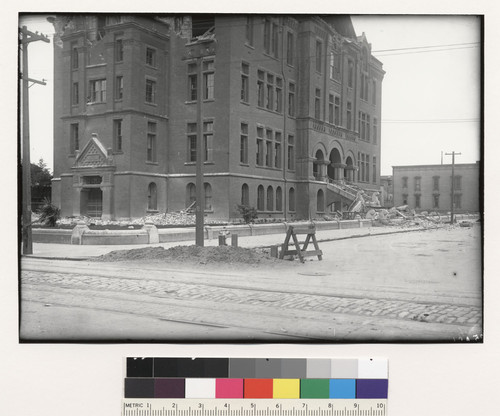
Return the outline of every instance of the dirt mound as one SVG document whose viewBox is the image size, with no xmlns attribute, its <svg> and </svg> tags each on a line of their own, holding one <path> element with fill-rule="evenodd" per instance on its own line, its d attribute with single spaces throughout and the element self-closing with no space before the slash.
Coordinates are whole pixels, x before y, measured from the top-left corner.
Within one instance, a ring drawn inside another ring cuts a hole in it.
<svg viewBox="0 0 500 416">
<path fill-rule="evenodd" d="M 249 249 L 238 247 L 224 246 L 206 247 L 192 246 L 177 246 L 167 249 L 160 247 L 150 247 L 127 250 L 118 250 L 92 259 L 95 261 L 112 262 L 125 261 L 164 261 L 196 265 L 215 264 L 219 265 L 228 264 L 237 264 L 256 265 L 264 263 L 267 264 L 281 262 L 278 259 L 271 257 L 268 251 L 263 249 Z"/>
</svg>

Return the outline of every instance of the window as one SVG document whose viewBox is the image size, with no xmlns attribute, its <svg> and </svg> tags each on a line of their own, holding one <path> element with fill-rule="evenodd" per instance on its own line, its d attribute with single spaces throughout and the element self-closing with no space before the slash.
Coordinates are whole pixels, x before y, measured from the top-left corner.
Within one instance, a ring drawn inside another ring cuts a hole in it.
<svg viewBox="0 0 500 416">
<path fill-rule="evenodd" d="M 195 184 L 191 183 L 189 183 L 186 187 L 186 208 L 192 207 L 195 204 L 196 200 L 196 188 Z"/>
<path fill-rule="evenodd" d="M 402 187 L 404 188 L 408 188 L 408 177 L 403 177 L 402 180 Z"/>
<path fill-rule="evenodd" d="M 214 85 L 215 75 L 214 73 L 215 69 L 214 65 L 214 61 L 203 61 L 203 84 L 204 88 L 203 93 L 203 100 L 214 100 Z"/>
<path fill-rule="evenodd" d="M 152 48 L 147 47 L 146 50 L 146 63 L 147 65 L 152 67 L 156 67 L 156 50 Z"/>
<path fill-rule="evenodd" d="M 294 34 L 291 32 L 287 32 L 287 37 L 286 52 L 287 50 L 286 60 L 287 64 L 293 66 L 294 62 L 294 51 L 295 47 Z"/>
<path fill-rule="evenodd" d="M 407 205 L 408 203 L 408 194 L 404 194 L 402 195 L 403 201 L 403 205 Z"/>
<path fill-rule="evenodd" d="M 260 211 L 264 211 L 264 187 L 261 185 L 259 185 L 257 191 L 257 210 Z"/>
<path fill-rule="evenodd" d="M 241 101 L 248 103 L 249 101 L 249 64 L 245 63 L 242 63 L 241 68 Z"/>
<path fill-rule="evenodd" d="M 264 149 L 263 128 L 261 127 L 257 127 L 256 154 L 256 165 L 259 166 L 263 166 L 264 164 Z"/>
<path fill-rule="evenodd" d="M 318 73 L 322 73 L 322 42 L 318 40 L 316 42 L 316 70 Z"/>
<path fill-rule="evenodd" d="M 274 209 L 274 191 L 272 186 L 268 186 L 267 191 L 267 200 L 266 207 L 267 211 L 273 211 Z"/>
<path fill-rule="evenodd" d="M 377 101 L 377 83 L 375 79 L 372 82 L 372 104 L 375 105 L 376 105 Z"/>
<path fill-rule="evenodd" d="M 150 183 L 148 187 L 148 211 L 156 211 L 157 209 L 157 187 L 155 183 Z"/>
<path fill-rule="evenodd" d="M 289 211 L 295 211 L 295 191 L 293 187 L 289 189 Z"/>
<path fill-rule="evenodd" d="M 379 119 L 375 118 L 373 120 L 373 144 L 377 144 L 378 140 L 378 120 Z"/>
<path fill-rule="evenodd" d="M 349 100 L 347 103 L 347 111 L 346 128 L 349 130 L 353 129 L 352 128 L 352 104 Z"/>
<path fill-rule="evenodd" d="M 335 75 L 335 57 L 333 53 L 333 51 L 330 55 L 329 73 L 330 79 L 333 79 Z"/>
<path fill-rule="evenodd" d="M 360 98 L 365 101 L 369 100 L 368 99 L 368 75 L 364 73 L 361 73 L 361 77 L 360 94 Z"/>
<path fill-rule="evenodd" d="M 415 177 L 414 180 L 414 188 L 415 192 L 420 192 L 421 190 L 421 177 Z"/>
<path fill-rule="evenodd" d="M 339 126 L 341 124 L 340 117 L 341 112 L 340 111 L 340 98 L 339 96 L 335 96 L 335 112 L 334 117 L 335 117 L 334 121 L 335 125 Z"/>
<path fill-rule="evenodd" d="M 358 182 L 361 181 L 361 154 L 359 151 L 357 154 L 357 180 Z"/>
<path fill-rule="evenodd" d="M 72 105 L 78 105 L 79 101 L 79 86 L 78 82 L 74 82 L 72 88 Z"/>
<path fill-rule="evenodd" d="M 253 17 L 249 16 L 247 16 L 246 21 L 246 43 L 251 46 L 253 46 L 254 32 L 254 24 Z"/>
<path fill-rule="evenodd" d="M 122 120 L 120 119 L 115 119 L 117 120 L 113 120 L 113 138 L 114 150 L 117 152 L 121 152 L 123 143 L 122 142 Z"/>
<path fill-rule="evenodd" d="M 333 124 L 334 122 L 334 96 L 333 94 L 329 94 L 328 116 L 328 120 L 330 124 Z"/>
<path fill-rule="evenodd" d="M 264 49 L 265 53 L 269 54 L 275 57 L 277 56 L 278 46 L 278 25 L 269 19 L 265 19 L 264 26 Z"/>
<path fill-rule="evenodd" d="M 293 83 L 289 83 L 288 100 L 288 115 L 292 117 L 296 116 L 295 115 L 295 84 Z"/>
<path fill-rule="evenodd" d="M 115 61 L 118 62 L 122 62 L 123 60 L 124 55 L 123 44 L 123 39 L 120 38 L 115 40 Z"/>
<path fill-rule="evenodd" d="M 213 133 L 214 125 L 213 121 L 203 122 L 204 151 L 204 162 L 212 162 L 213 158 L 212 159 L 213 147 Z"/>
<path fill-rule="evenodd" d="M 274 76 L 270 74 L 267 74 L 266 95 L 266 108 L 270 110 L 273 110 L 273 102 L 274 82 Z"/>
<path fill-rule="evenodd" d="M 147 159 L 145 159 L 149 162 L 156 162 L 156 140 L 157 124 L 154 122 L 148 122 L 147 125 Z"/>
<path fill-rule="evenodd" d="M 283 210 L 282 197 L 282 189 L 279 185 L 276 190 L 276 203 L 275 210 L 279 212 L 280 212 Z"/>
<path fill-rule="evenodd" d="M 321 90 L 318 88 L 316 88 L 315 91 L 315 101 L 314 114 L 315 118 L 319 120 L 321 117 Z"/>
<path fill-rule="evenodd" d="M 145 99 L 147 103 L 154 104 L 156 103 L 156 83 L 155 81 L 150 79 L 146 79 L 146 90 Z"/>
<path fill-rule="evenodd" d="M 441 177 L 437 176 L 434 176 L 433 179 L 433 191 L 439 191 L 439 178 Z"/>
<path fill-rule="evenodd" d="M 283 112 L 282 111 L 283 95 L 283 80 L 277 76 L 276 80 L 275 97 L 275 106 L 274 110 L 279 113 Z"/>
<path fill-rule="evenodd" d="M 76 46 L 74 46 L 72 47 L 71 56 L 71 65 L 72 69 L 78 69 L 79 65 L 79 55 L 78 50 Z"/>
<path fill-rule="evenodd" d="M 420 209 L 421 207 L 421 196 L 420 194 L 416 194 L 415 196 L 414 194 L 415 200 L 415 207 L 416 209 Z"/>
<path fill-rule="evenodd" d="M 196 154 L 197 148 L 196 150 L 197 142 L 197 124 L 195 123 L 188 123 L 187 128 L 188 149 L 187 152 L 187 161 L 190 162 L 196 162 Z"/>
<path fill-rule="evenodd" d="M 373 156 L 373 164 L 372 169 L 373 167 L 372 174 L 372 182 L 375 183 L 376 183 L 377 165 L 377 160 L 375 156 Z"/>
<path fill-rule="evenodd" d="M 196 101 L 198 92 L 197 87 L 197 66 L 195 63 L 192 63 L 188 64 L 188 101 Z"/>
<path fill-rule="evenodd" d="M 457 209 L 461 209 L 461 203 L 462 195 L 460 194 L 454 194 L 453 199 L 454 208 Z"/>
<path fill-rule="evenodd" d="M 354 64 L 352 60 L 348 60 L 348 68 L 347 83 L 349 88 L 353 88 L 354 80 Z"/>
<path fill-rule="evenodd" d="M 324 194 L 323 190 L 319 189 L 317 193 L 317 212 L 324 212 L 324 206 L 325 208 L 324 201 Z"/>
<path fill-rule="evenodd" d="M 272 163 L 273 143 L 273 131 L 270 129 L 266 129 L 266 148 L 265 163 L 267 167 L 272 167 Z"/>
<path fill-rule="evenodd" d="M 439 209 L 439 194 L 435 194 L 434 196 L 433 194 L 433 208 L 435 209 Z"/>
<path fill-rule="evenodd" d="M 79 123 L 75 123 L 70 125 L 70 150 L 71 154 L 73 154 L 80 149 L 79 142 Z"/>
<path fill-rule="evenodd" d="M 89 84 L 89 90 L 90 98 L 89 96 L 90 103 L 101 103 L 106 101 L 106 79 L 101 79 L 99 80 L 91 80 Z"/>
<path fill-rule="evenodd" d="M 460 176 L 454 176 L 454 189 L 455 191 L 463 189 L 461 187 L 461 181 L 462 177 Z"/>
<path fill-rule="evenodd" d="M 366 140 L 369 141 L 370 141 L 370 130 L 371 126 L 370 119 L 370 115 L 367 114 L 366 117 Z"/>
<path fill-rule="evenodd" d="M 116 76 L 115 89 L 115 99 L 118 100 L 122 100 L 123 98 L 123 76 Z"/>
<path fill-rule="evenodd" d="M 241 193 L 241 205 L 245 206 L 249 206 L 249 188 L 247 184 L 245 182 L 242 186 Z"/>
<path fill-rule="evenodd" d="M 205 202 L 204 209 L 208 211 L 211 211 L 212 209 L 212 189 L 210 184 L 208 183 L 204 183 L 204 196 Z"/>
<path fill-rule="evenodd" d="M 258 96 L 258 100 L 257 105 L 260 107 L 264 107 L 264 90 L 265 78 L 265 74 L 264 72 L 259 70 L 258 73 L 257 88 Z"/>
<path fill-rule="evenodd" d="M 282 158 L 281 149 L 282 133 L 280 132 L 275 132 L 274 153 L 274 167 L 277 168 L 281 168 L 281 162 Z"/>
<path fill-rule="evenodd" d="M 287 167 L 290 171 L 295 169 L 295 149 L 294 136 L 289 134 L 288 139 L 287 160 Z"/>
<path fill-rule="evenodd" d="M 240 130 L 240 163 L 244 164 L 248 164 L 248 124 L 244 123 L 241 123 Z"/>
</svg>

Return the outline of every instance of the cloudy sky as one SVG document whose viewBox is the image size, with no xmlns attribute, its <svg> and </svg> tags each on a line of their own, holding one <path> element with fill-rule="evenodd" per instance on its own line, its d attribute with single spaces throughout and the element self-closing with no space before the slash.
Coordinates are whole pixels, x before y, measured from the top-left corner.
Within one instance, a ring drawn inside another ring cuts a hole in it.
<svg viewBox="0 0 500 416">
<path fill-rule="evenodd" d="M 352 19 L 357 35 L 365 34 L 372 47 L 372 53 L 382 61 L 386 74 L 383 82 L 382 127 L 382 175 L 392 174 L 392 165 L 441 164 L 441 154 L 453 151 L 461 153 L 456 159 L 456 163 L 472 163 L 480 159 L 480 73 L 481 42 L 480 20 L 474 16 L 434 15 L 353 15 Z M 30 88 L 31 126 L 31 159 L 35 162 L 43 158 L 51 168 L 53 162 L 52 131 L 52 110 L 53 80 L 52 43 L 34 42 L 29 45 L 30 78 L 46 80 L 47 86 L 34 85 Z M 46 21 L 44 16 L 28 16 L 20 22 L 31 30 L 46 33 L 52 41 L 53 26 Z M 451 156 L 444 156 L 444 163 L 451 163 Z"/>
</svg>

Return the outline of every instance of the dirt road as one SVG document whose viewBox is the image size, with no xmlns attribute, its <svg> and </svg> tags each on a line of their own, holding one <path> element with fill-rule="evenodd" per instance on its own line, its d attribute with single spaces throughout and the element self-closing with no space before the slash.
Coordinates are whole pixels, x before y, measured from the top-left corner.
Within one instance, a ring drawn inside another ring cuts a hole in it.
<svg viewBox="0 0 500 416">
<path fill-rule="evenodd" d="M 476 226 L 472 228 L 457 228 L 343 240 L 322 244 L 323 262 L 313 257 L 303 265 L 297 261 L 265 266 L 252 266 L 236 264 L 219 267 L 175 263 L 139 262 L 100 263 L 84 261 L 67 261 L 23 258 L 21 280 L 21 338 L 30 340 L 215 341 L 267 341 L 298 342 L 323 340 L 332 342 L 399 341 L 445 341 L 476 340 L 482 337 L 482 306 L 480 228 Z"/>
</svg>

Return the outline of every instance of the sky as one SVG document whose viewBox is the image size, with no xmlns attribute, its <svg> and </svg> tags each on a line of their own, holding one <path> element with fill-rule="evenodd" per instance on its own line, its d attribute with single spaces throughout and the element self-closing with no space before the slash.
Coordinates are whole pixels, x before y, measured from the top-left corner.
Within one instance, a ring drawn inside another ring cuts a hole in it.
<svg viewBox="0 0 500 416">
<path fill-rule="evenodd" d="M 481 47 L 480 21 L 476 16 L 432 15 L 353 15 L 352 20 L 358 37 L 364 32 L 372 48 L 372 54 L 381 61 L 386 72 L 382 85 L 381 162 L 381 175 L 392 175 L 392 166 L 427 164 L 451 163 L 451 156 L 441 154 L 454 151 L 462 154 L 456 157 L 456 163 L 473 163 L 480 159 L 480 120 L 481 98 L 480 93 L 481 69 L 480 65 Z M 52 109 L 53 91 L 52 25 L 46 21 L 44 15 L 26 17 L 20 23 L 32 31 L 38 31 L 48 35 L 51 43 L 34 42 L 29 45 L 29 76 L 39 80 L 46 79 L 46 87 L 36 84 L 30 87 L 30 121 L 31 159 L 35 164 L 42 157 L 52 171 L 53 159 L 53 113 Z"/>
</svg>

